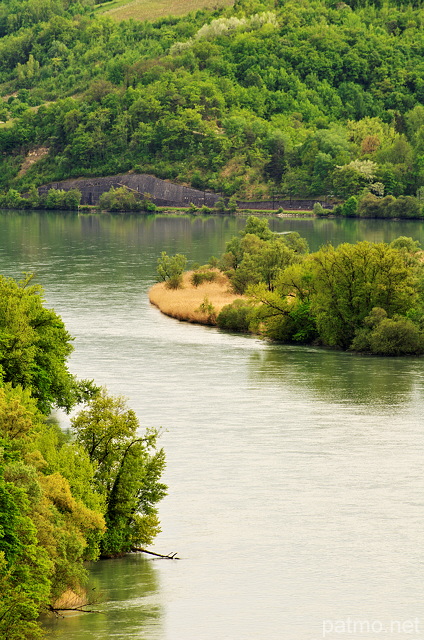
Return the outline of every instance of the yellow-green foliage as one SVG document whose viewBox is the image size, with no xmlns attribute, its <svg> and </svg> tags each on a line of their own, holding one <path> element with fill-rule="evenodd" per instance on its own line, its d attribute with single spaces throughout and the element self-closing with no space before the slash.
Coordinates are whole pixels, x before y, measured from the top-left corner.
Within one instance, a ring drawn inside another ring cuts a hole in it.
<svg viewBox="0 0 424 640">
<path fill-rule="evenodd" d="M 101 511 L 90 509 L 78 495 L 73 495 L 68 480 L 58 471 L 50 473 L 49 464 L 40 451 L 40 443 L 49 441 L 48 434 L 55 434 L 46 426 L 44 418 L 27 390 L 17 387 L 13 388 L 10 383 L 0 389 L 0 532 L 0 637 L 16 640 L 40 637 L 40 631 L 37 622 L 40 611 L 68 588 L 77 588 L 85 578 L 84 560 L 96 557 L 93 538 L 100 538 L 106 528 Z M 58 438 L 53 437 L 46 448 L 59 453 L 60 447 Z"/>
</svg>

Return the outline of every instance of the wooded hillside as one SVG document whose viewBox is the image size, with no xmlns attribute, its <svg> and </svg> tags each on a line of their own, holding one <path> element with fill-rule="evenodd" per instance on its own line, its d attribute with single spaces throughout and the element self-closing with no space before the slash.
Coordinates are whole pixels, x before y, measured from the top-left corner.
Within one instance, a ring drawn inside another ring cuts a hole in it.
<svg viewBox="0 0 424 640">
<path fill-rule="evenodd" d="M 424 184 L 424 46 L 423 11 L 421 3 L 303 0 L 237 0 L 233 6 L 213 11 L 201 10 L 182 17 L 162 18 L 154 22 L 116 21 L 93 12 L 93 0 L 3 0 L 0 10 L 0 88 L 4 98 L 0 108 L 0 189 L 28 190 L 30 186 L 77 176 L 109 175 L 130 171 L 152 174 L 203 189 L 211 189 L 242 198 L 274 193 L 304 196 L 334 195 L 344 198 L 361 192 L 366 187 L 377 195 L 415 195 Z M 20 172 L 25 157 L 39 148 L 49 151 Z"/>
</svg>

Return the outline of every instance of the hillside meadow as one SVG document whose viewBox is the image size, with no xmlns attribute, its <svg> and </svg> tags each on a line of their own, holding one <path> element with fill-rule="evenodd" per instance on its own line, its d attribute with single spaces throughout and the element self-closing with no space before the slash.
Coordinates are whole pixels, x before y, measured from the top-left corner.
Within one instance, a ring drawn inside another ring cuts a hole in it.
<svg viewBox="0 0 424 640">
<path fill-rule="evenodd" d="M 223 7 L 234 5 L 234 0 L 134 0 L 130 1 L 124 0 L 113 0 L 110 2 L 103 3 L 95 8 L 95 13 L 106 15 L 117 21 L 132 19 L 137 20 L 154 20 L 168 16 L 181 16 L 193 11 L 201 9 L 217 9 Z"/>
</svg>

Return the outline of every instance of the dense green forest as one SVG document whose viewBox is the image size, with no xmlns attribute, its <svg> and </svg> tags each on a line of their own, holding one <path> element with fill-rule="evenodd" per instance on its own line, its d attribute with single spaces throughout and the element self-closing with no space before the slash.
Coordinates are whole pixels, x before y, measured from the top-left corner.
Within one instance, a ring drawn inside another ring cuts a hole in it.
<svg viewBox="0 0 424 640">
<path fill-rule="evenodd" d="M 44 306 L 41 289 L 27 278 L 20 282 L 0 276 L 0 637 L 5 640 L 34 640 L 43 636 L 39 621 L 39 614 L 55 608 L 59 596 L 70 591 L 79 596 L 83 605 L 87 575 L 85 562 L 103 556 L 113 556 L 150 543 L 159 530 L 156 503 L 164 496 L 166 487 L 159 481 L 164 464 L 164 452 L 156 447 L 158 434 L 154 429 L 141 434 L 137 418 L 121 398 L 112 397 L 89 381 L 80 381 L 70 374 L 65 361 L 72 350 L 72 340 L 58 315 Z M 70 433 L 65 432 L 48 416 L 55 406 L 70 411 L 78 403 L 84 403 L 83 409 L 73 418 Z"/>
<path fill-rule="evenodd" d="M 368 191 L 377 197 L 422 194 L 424 183 L 424 14 L 421 2 L 305 0 L 236 0 L 234 6 L 214 11 L 201 10 L 180 18 L 163 18 L 152 22 L 126 21 L 119 23 L 93 13 L 93 0 L 3 0 L 0 7 L 0 89 L 3 96 L 0 112 L 0 189 L 24 192 L 47 181 L 76 176 L 103 175 L 126 171 L 142 172 L 243 198 L 274 193 L 308 196 L 334 195 L 343 199 Z M 30 151 L 37 161 L 21 169 Z"/>
<path fill-rule="evenodd" d="M 227 244 L 226 250 L 219 260 L 212 258 L 209 266 L 217 267 L 227 275 L 233 292 L 245 296 L 224 307 L 217 315 L 211 305 L 208 312 L 216 318 L 212 323 L 225 330 L 257 333 L 276 341 L 297 344 L 311 344 L 378 355 L 394 356 L 424 353 L 424 272 L 423 253 L 418 243 L 410 238 L 400 237 L 390 243 L 359 242 L 355 244 L 344 243 L 337 247 L 328 244 L 315 253 L 309 253 L 307 242 L 296 231 L 285 234 L 273 233 L 269 228 L 267 220 L 251 216 L 248 220 L 245 229 Z M 181 274 L 185 264 L 182 256 L 169 257 L 164 252 L 158 262 L 158 277 L 167 283 L 167 288 L 181 287 Z M 192 274 L 192 285 L 215 279 L 216 271 L 205 266 Z"/>
</svg>

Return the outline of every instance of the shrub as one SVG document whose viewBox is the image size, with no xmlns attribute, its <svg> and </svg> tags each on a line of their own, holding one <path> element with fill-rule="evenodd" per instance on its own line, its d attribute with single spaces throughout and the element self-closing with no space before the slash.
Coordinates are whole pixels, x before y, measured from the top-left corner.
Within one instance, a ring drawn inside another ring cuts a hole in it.
<svg viewBox="0 0 424 640">
<path fill-rule="evenodd" d="M 323 208 L 320 202 L 315 202 L 313 208 L 313 213 L 317 216 L 322 216 L 327 215 L 328 212 Z"/>
<path fill-rule="evenodd" d="M 203 301 L 195 311 L 205 314 L 209 323 L 215 324 L 217 317 L 215 308 L 209 299 L 205 296 Z"/>
<path fill-rule="evenodd" d="M 149 200 L 149 194 L 143 194 L 143 198 L 138 192 L 131 191 L 126 186 L 117 188 L 112 187 L 109 191 L 101 194 L 98 205 L 101 210 L 112 211 L 147 211 L 152 212 L 157 210 L 156 205 Z"/>
<path fill-rule="evenodd" d="M 245 301 L 239 299 L 230 304 L 223 307 L 216 320 L 218 327 L 225 330 L 245 333 L 249 332 L 250 320 L 253 306 Z"/>
<path fill-rule="evenodd" d="M 342 209 L 342 215 L 346 217 L 354 217 L 357 215 L 358 207 L 358 201 L 356 197 L 352 196 L 343 204 Z"/>
<path fill-rule="evenodd" d="M 168 279 L 165 284 L 166 288 L 173 289 L 177 289 L 182 287 L 182 285 L 183 279 L 182 274 L 175 274 Z"/>
<path fill-rule="evenodd" d="M 417 218 L 421 217 L 421 210 L 420 205 L 418 199 L 411 196 L 399 196 L 391 205 L 392 216 L 402 218 Z"/>
<path fill-rule="evenodd" d="M 380 355 L 387 355 L 396 356 L 410 354 L 419 354 L 424 352 L 424 341 L 423 336 L 418 327 L 409 318 L 400 317 L 396 319 L 387 318 L 382 320 L 372 332 L 370 338 L 370 349 L 372 353 Z"/>
<path fill-rule="evenodd" d="M 424 352 L 424 337 L 418 326 L 411 319 L 397 315 L 392 318 L 388 318 L 385 310 L 376 306 L 365 319 L 364 324 L 357 332 L 350 348 L 357 351 L 368 352 L 376 355 L 395 356 L 414 354 L 420 354 Z"/>
<path fill-rule="evenodd" d="M 211 282 L 216 280 L 217 274 L 215 271 L 205 270 L 194 271 L 190 279 L 192 286 L 196 287 L 205 282 Z"/>
<path fill-rule="evenodd" d="M 176 289 L 182 287 L 182 275 L 185 269 L 187 261 L 186 255 L 178 254 L 169 257 L 166 252 L 162 252 L 161 256 L 158 260 L 157 272 L 159 281 L 165 281 L 167 288 Z"/>
</svg>

